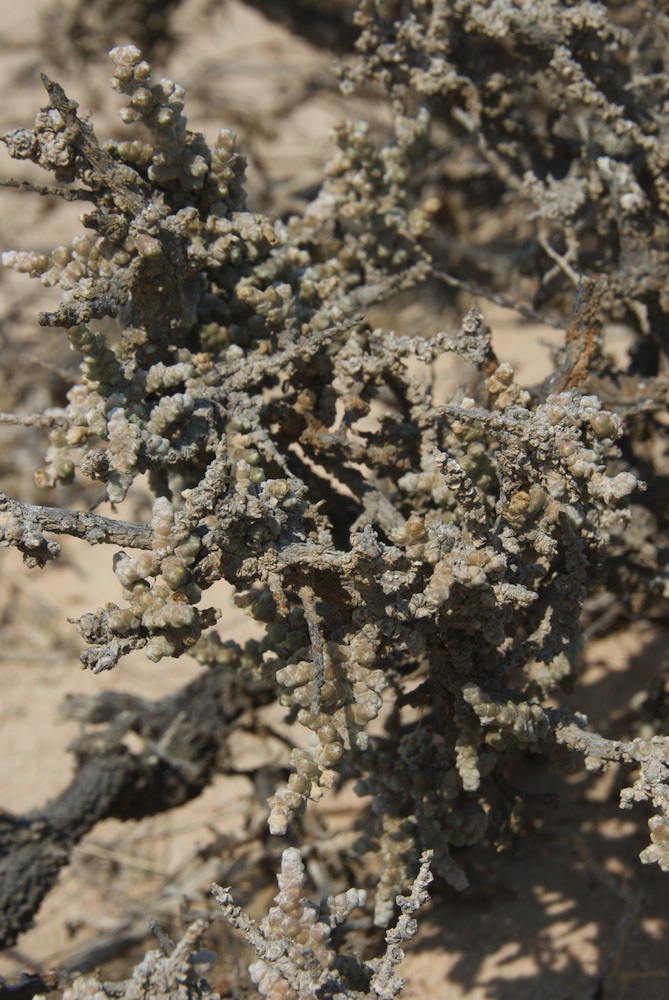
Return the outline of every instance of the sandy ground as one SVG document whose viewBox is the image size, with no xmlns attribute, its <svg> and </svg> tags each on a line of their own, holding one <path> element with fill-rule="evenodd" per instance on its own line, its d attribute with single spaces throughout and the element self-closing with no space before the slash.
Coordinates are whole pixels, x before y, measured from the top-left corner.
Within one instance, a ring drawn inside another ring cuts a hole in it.
<svg viewBox="0 0 669 1000">
<path fill-rule="evenodd" d="M 527 816 L 528 836 L 509 837 L 506 848 L 472 863 L 472 887 L 460 896 L 440 885 L 402 968 L 408 1000 L 430 995 L 451 1000 L 587 1000 L 659 1000 L 669 995 L 669 910 L 666 877 L 637 860 L 646 842 L 644 809 L 622 814 L 617 807 L 618 775 L 557 777 L 540 761 L 526 763 L 527 788 L 559 791 L 560 807 Z M 84 840 L 39 914 L 36 927 L 0 957 L 0 974 L 11 978 L 26 970 L 99 963 L 106 978 L 124 976 L 144 950 L 148 913 L 173 926 L 182 907 L 206 907 L 210 881 L 231 882 L 261 848 L 238 837 L 254 803 L 253 769 L 263 762 L 286 764 L 286 749 L 272 733 L 282 731 L 277 713 L 269 713 L 263 737 L 242 737 L 234 749 L 241 775 L 217 780 L 200 799 L 172 813 L 134 824 L 102 823 Z M 110 552 L 67 542 L 62 560 L 42 572 L 27 571 L 14 550 L 0 553 L 0 807 L 18 814 L 36 808 L 68 785 L 73 768 L 66 747 L 77 734 L 76 723 L 59 721 L 58 706 L 66 693 L 117 689 L 155 698 L 180 687 L 201 669 L 189 658 L 153 665 L 137 653 L 110 674 L 98 678 L 79 669 L 80 640 L 68 620 L 115 597 Z M 328 124 L 345 113 L 341 98 L 323 85 L 302 101 L 299 80 L 327 79 L 327 60 L 235 1 L 208 9 L 203 0 L 186 0 L 175 18 L 180 43 L 160 73 L 177 79 L 188 88 L 191 126 L 213 136 L 220 124 L 253 125 L 248 145 L 251 195 L 262 201 L 269 177 L 283 198 L 315 178 L 329 151 Z M 50 0 L 0 1 L 3 35 L 0 64 L 0 127 L 27 124 L 44 99 L 37 73 L 43 69 L 93 112 L 101 130 L 120 131 L 114 116 L 120 100 L 106 90 L 107 63 L 57 65 L 40 35 L 40 12 L 51 7 Z M 46 300 L 26 279 L 4 273 L 0 279 L 1 351 L 0 410 L 37 411 L 59 394 L 43 365 L 65 366 L 69 355 L 62 336 L 38 332 L 34 315 Z M 666 663 L 667 629 L 640 621 L 589 647 L 577 704 L 606 735 L 625 733 L 625 706 L 639 691 L 648 690 Z M 76 231 L 76 212 L 8 191 L 1 194 L 0 237 L 3 249 L 55 245 Z M 0 488 L 25 500 L 77 506 L 94 499 L 80 488 L 44 497 L 31 482 L 42 444 L 37 433 L 1 427 Z M 555 331 L 530 326 L 498 307 L 485 309 L 499 356 L 516 364 L 519 380 L 538 381 L 549 369 L 548 342 L 560 341 Z M 320 814 L 323 841 L 347 844 L 358 807 L 350 792 L 324 801 Z M 217 940 L 228 950 L 212 983 L 231 997 L 249 956 L 219 927 Z M 255 626 L 232 603 L 222 584 L 206 601 L 225 610 L 220 630 L 239 639 Z M 243 901 L 260 912 L 267 901 L 268 868 L 239 888 Z M 422 318 L 409 305 L 396 320 L 408 329 Z M 625 351 L 625 331 L 610 330 L 610 348 Z M 141 520 L 147 511 L 140 494 L 126 516 Z M 315 858 L 309 868 L 317 890 L 325 877 Z M 295 108 L 276 125 L 273 106 Z M 1 157 L 0 170 L 16 176 L 16 166 Z"/>
</svg>

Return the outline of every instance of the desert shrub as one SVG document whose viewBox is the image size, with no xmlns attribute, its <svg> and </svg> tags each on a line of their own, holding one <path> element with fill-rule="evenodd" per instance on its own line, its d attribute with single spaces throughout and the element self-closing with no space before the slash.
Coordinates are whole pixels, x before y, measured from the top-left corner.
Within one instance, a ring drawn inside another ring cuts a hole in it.
<svg viewBox="0 0 669 1000">
<path fill-rule="evenodd" d="M 377 964 L 336 952 L 329 935 L 365 895 L 354 890 L 316 906 L 303 898 L 304 871 L 297 848 L 285 851 L 276 904 L 256 931 L 225 889 L 215 891 L 226 915 L 247 933 L 259 956 L 250 972 L 262 996 L 394 996 L 402 987 L 393 970 L 432 871 L 460 890 L 467 886 L 467 854 L 513 804 L 499 795 L 500 768 L 519 751 L 545 754 L 564 767 L 579 753 L 590 770 L 620 761 L 636 772 L 620 803 L 652 802 L 651 841 L 641 858 L 669 869 L 669 798 L 666 737 L 612 741 L 588 730 L 586 720 L 549 700 L 575 681 L 592 594 L 621 613 L 644 613 L 665 595 L 665 504 L 656 467 L 666 386 L 666 78 L 660 56 L 668 18 L 657 13 L 657 31 L 635 24 L 633 7 L 579 3 L 416 3 L 399 8 L 369 1 L 360 6 L 358 55 L 342 67 L 343 87 L 375 86 L 391 100 L 394 125 L 383 143 L 362 122 L 342 123 L 320 189 L 303 213 L 274 218 L 249 210 L 244 189 L 245 162 L 232 131 L 223 128 L 213 146 L 187 128 L 182 87 L 153 75 L 136 46 L 113 48 L 113 88 L 127 100 L 121 114 L 133 137 L 103 141 L 58 84 L 44 78 L 48 101 L 33 125 L 2 136 L 12 157 L 34 161 L 54 176 L 43 192 L 85 202 L 84 233 L 49 253 L 5 252 L 3 263 L 64 291 L 60 307 L 39 317 L 43 326 L 64 328 L 80 360 L 80 378 L 62 408 L 43 417 L 53 427 L 38 485 L 48 487 L 82 476 L 103 484 L 109 503 L 120 503 L 144 476 L 154 497 L 148 524 L 1 499 L 2 544 L 17 546 L 32 567 L 59 557 L 58 534 L 111 545 L 120 594 L 76 623 L 88 646 L 81 662 L 94 673 L 111 669 L 132 649 L 154 661 L 190 654 L 208 669 L 210 688 L 189 689 L 187 701 L 229 699 L 231 690 L 277 700 L 314 736 L 308 748 L 293 750 L 291 778 L 270 798 L 269 831 L 289 835 L 307 805 L 346 776 L 372 801 L 374 820 L 364 845 L 379 852 L 375 921 L 387 928 L 399 897 L 403 914 Z M 219 764 L 203 747 L 218 725 L 220 742 L 232 715 L 187 719 L 171 760 L 200 761 L 199 771 L 166 775 L 165 760 L 123 752 L 108 766 L 125 730 L 161 727 L 166 706 L 130 711 L 112 698 L 81 710 L 88 721 L 109 722 L 106 739 L 79 743 L 78 790 L 94 775 L 107 796 L 62 835 L 68 848 L 102 815 L 129 817 L 178 804 L 204 787 Z M 550 377 L 525 388 L 496 351 L 477 303 L 454 325 L 423 337 L 373 326 L 365 317 L 379 303 L 439 286 L 476 290 L 534 314 L 545 309 L 568 330 Z M 125 988 L 127 996 L 209 990 L 194 960 L 204 926 L 196 924 L 172 954 L 150 953 Z M 6 942 L 27 926 L 60 865 L 52 857 L 48 878 L 38 864 L 10 877 L 4 912 Z M 264 639 L 240 644 L 215 632 L 218 610 L 200 605 L 205 591 L 221 578 L 234 586 L 237 602 L 265 627 Z M 458 358 L 469 378 L 447 403 L 436 402 L 430 368 L 446 351 Z M 608 320 L 625 320 L 636 336 L 627 371 L 606 354 L 601 329 Z M 27 848 L 19 822 L 8 827 L 9 858 Z M 69 997 L 106 990 L 95 980 L 78 980 Z M 484 237 L 482 222 L 499 205 L 499 227 Z M 398 897 L 422 863 L 410 896 Z"/>
</svg>

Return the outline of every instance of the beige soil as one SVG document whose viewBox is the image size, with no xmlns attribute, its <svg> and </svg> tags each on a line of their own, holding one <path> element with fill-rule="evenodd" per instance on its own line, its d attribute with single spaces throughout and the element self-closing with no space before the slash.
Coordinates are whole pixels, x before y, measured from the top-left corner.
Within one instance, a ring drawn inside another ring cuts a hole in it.
<svg viewBox="0 0 669 1000">
<path fill-rule="evenodd" d="M 470 862 L 471 887 L 460 896 L 440 884 L 400 972 L 407 977 L 406 1000 L 430 996 L 452 1000 L 596 1000 L 658 1000 L 669 996 L 669 883 L 658 869 L 642 867 L 637 855 L 647 842 L 643 808 L 623 813 L 617 807 L 618 774 L 555 776 L 542 761 L 525 763 L 524 788 L 559 793 L 559 809 L 530 809 L 516 831 L 499 831 L 500 849 Z M 239 776 L 219 778 L 199 799 L 177 811 L 134 824 L 104 822 L 83 841 L 38 916 L 36 926 L 0 958 L 0 974 L 13 979 L 20 971 L 101 966 L 103 978 L 122 978 L 151 942 L 146 933 L 147 914 L 177 932 L 180 911 L 210 909 L 210 881 L 232 882 L 242 902 L 256 913 L 266 906 L 283 840 L 278 837 L 266 864 L 261 841 L 244 834 L 258 812 L 252 776 L 263 763 L 287 764 L 280 712 L 267 711 L 263 735 L 240 737 L 233 748 Z M 66 748 L 78 732 L 75 722 L 59 722 L 58 707 L 66 693 L 115 689 L 155 698 L 180 687 L 201 670 L 192 659 L 151 664 L 140 654 L 129 657 L 111 674 L 99 678 L 78 669 L 81 641 L 67 620 L 117 597 L 110 552 L 67 542 L 62 559 L 41 572 L 26 570 L 14 550 L 0 553 L 0 807 L 19 814 L 40 806 L 68 785 L 74 766 Z M 261 199 L 268 175 L 284 204 L 315 180 L 330 151 L 327 127 L 338 117 L 369 112 L 360 102 L 348 107 L 328 86 L 327 59 L 237 2 L 209 5 L 203 0 L 185 0 L 176 17 L 179 43 L 160 73 L 186 85 L 190 124 L 212 137 L 220 124 L 233 124 L 242 133 L 251 164 L 249 189 Z M 120 134 L 115 115 L 120 99 L 107 90 L 108 63 L 57 65 L 41 33 L 40 14 L 53 0 L 0 1 L 4 37 L 0 70 L 0 128 L 28 124 L 43 100 L 38 70 L 58 79 L 71 97 L 92 108 L 100 134 Z M 46 300 L 40 289 L 26 279 L 4 273 L 0 278 L 1 351 L 0 410 L 36 411 L 59 400 L 63 384 L 42 365 L 66 366 L 70 359 L 63 334 L 38 331 L 35 316 Z M 627 733 L 629 700 L 652 688 L 666 664 L 667 629 L 641 622 L 589 646 L 576 705 L 608 736 Z M 73 209 L 5 191 L 0 214 L 1 248 L 48 247 L 68 240 L 78 227 Z M 1 427 L 0 489 L 28 501 L 85 507 L 97 495 L 80 487 L 43 494 L 31 482 L 44 443 L 37 432 Z M 308 861 L 315 899 L 337 878 L 334 857 L 354 839 L 352 827 L 361 805 L 347 789 L 322 802 L 309 837 L 320 844 Z M 536 382 L 550 369 L 547 341 L 560 342 L 554 330 L 529 326 L 505 310 L 485 308 L 499 356 L 515 364 L 520 381 Z M 249 957 L 228 931 L 219 926 L 214 933 L 222 957 L 211 981 L 225 995 L 240 996 Z M 232 605 L 222 585 L 205 602 L 223 608 L 222 635 L 243 639 L 257 626 Z M 424 318 L 417 306 L 407 305 L 395 321 L 408 330 Z M 139 492 L 120 515 L 146 520 L 146 499 Z M 625 331 L 611 330 L 610 348 L 625 351 Z M 352 945 L 374 946 L 374 937 L 361 929 Z M 17 177 L 17 166 L 2 156 L 1 173 Z M 321 81 L 305 99 L 305 80 Z"/>
</svg>

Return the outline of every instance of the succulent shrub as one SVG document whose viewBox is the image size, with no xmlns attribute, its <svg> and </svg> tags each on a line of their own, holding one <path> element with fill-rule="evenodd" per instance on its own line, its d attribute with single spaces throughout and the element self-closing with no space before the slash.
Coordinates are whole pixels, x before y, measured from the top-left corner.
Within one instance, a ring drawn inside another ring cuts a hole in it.
<svg viewBox="0 0 669 1000">
<path fill-rule="evenodd" d="M 393 103 L 394 126 L 382 144 L 363 122 L 339 124 L 321 188 L 303 213 L 273 219 L 248 208 L 244 187 L 245 161 L 232 131 L 223 128 L 212 146 L 187 127 L 182 87 L 153 75 L 136 46 L 113 48 L 113 86 L 126 102 L 120 114 L 133 138 L 101 141 L 75 101 L 45 77 L 48 100 L 32 126 L 2 136 L 12 158 L 33 160 L 55 177 L 48 191 L 87 203 L 83 233 L 49 253 L 6 252 L 2 262 L 64 292 L 61 307 L 40 317 L 43 326 L 64 328 L 80 360 L 80 378 L 53 423 L 39 486 L 53 486 L 81 475 L 102 484 L 111 505 L 121 502 L 143 474 L 155 499 L 148 524 L 1 499 L 0 537 L 35 567 L 59 556 L 58 533 L 115 546 L 116 600 L 81 617 L 82 664 L 96 673 L 113 668 L 128 651 L 141 648 L 152 661 L 189 654 L 210 667 L 220 664 L 265 683 L 312 737 L 309 747 L 292 751 L 290 779 L 270 798 L 270 832 L 288 834 L 293 817 L 345 776 L 371 801 L 375 822 L 367 841 L 380 855 L 374 919 L 383 927 L 392 922 L 396 897 L 430 851 L 432 870 L 460 890 L 467 886 L 466 848 L 485 840 L 498 799 L 495 782 L 504 763 L 518 749 L 547 754 L 560 765 L 576 750 L 593 770 L 619 760 L 637 769 L 621 803 L 652 801 L 651 844 L 641 857 L 669 870 L 669 794 L 666 737 L 613 742 L 587 730 L 585 717 L 554 706 L 550 696 L 574 683 L 583 644 L 583 606 L 597 587 L 626 597 L 664 590 L 664 569 L 640 565 L 637 525 L 659 510 L 643 503 L 644 477 L 655 475 L 637 427 L 652 427 L 665 388 L 665 302 L 656 274 L 666 256 L 666 116 L 651 96 L 666 90 L 666 76 L 646 73 L 656 42 L 636 48 L 602 4 L 418 3 L 400 18 L 383 18 L 383 5 L 365 0 L 358 14 L 360 57 L 345 70 L 345 87 L 361 80 L 384 88 Z M 529 308 L 575 302 L 563 353 L 542 385 L 520 386 L 510 365 L 497 357 L 478 303 L 456 325 L 414 336 L 375 326 L 366 317 L 371 307 L 436 280 L 468 284 L 443 270 L 443 249 L 430 230 L 444 203 L 421 188 L 421 174 L 445 131 L 442 185 L 463 133 L 474 142 L 481 171 L 489 170 L 510 219 L 519 205 L 532 208 L 527 267 L 513 259 Z M 333 995 L 395 996 L 399 983 L 330 950 L 329 932 L 362 896 L 314 907 L 300 897 L 304 882 L 299 853 L 288 851 L 278 904 L 253 939 L 260 958 L 251 971 L 262 996 Z M 213 631 L 219 612 L 200 605 L 206 590 L 221 578 L 234 586 L 237 602 L 265 627 L 264 637 L 243 647 Z M 632 322 L 640 345 L 628 371 L 618 370 L 603 348 L 602 324 L 611 317 Z M 436 402 L 432 363 L 450 352 L 468 377 L 447 403 Z M 226 914 L 249 932 L 227 889 L 217 892 Z M 633 365 L 647 357 L 643 387 Z M 414 898 L 428 883 L 424 866 Z M 611 73 L 622 62 L 625 84 Z"/>
</svg>

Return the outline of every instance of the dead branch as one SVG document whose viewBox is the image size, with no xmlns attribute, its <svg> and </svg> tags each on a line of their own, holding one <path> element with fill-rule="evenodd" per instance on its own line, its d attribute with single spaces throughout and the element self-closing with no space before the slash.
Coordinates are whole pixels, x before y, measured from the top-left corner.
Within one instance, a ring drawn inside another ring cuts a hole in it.
<svg viewBox="0 0 669 1000">
<path fill-rule="evenodd" d="M 73 847 L 103 818 L 135 820 L 177 807 L 200 794 L 217 772 L 224 772 L 229 765 L 226 748 L 227 738 L 252 696 L 243 687 L 238 674 L 224 668 L 212 668 L 179 692 L 156 701 L 107 692 L 99 698 L 83 699 L 79 697 L 71 703 L 72 713 L 88 723 L 108 723 L 104 730 L 84 733 L 71 748 L 77 759 L 77 769 L 69 787 L 43 808 L 24 816 L 0 815 L 0 947 L 12 946 L 19 934 L 31 926 L 42 901 L 55 883 L 62 868 L 68 864 Z M 132 753 L 123 743 L 123 737 L 131 730 L 145 741 L 141 753 Z M 255 697 L 263 699 L 263 691 L 259 688 Z"/>
</svg>

